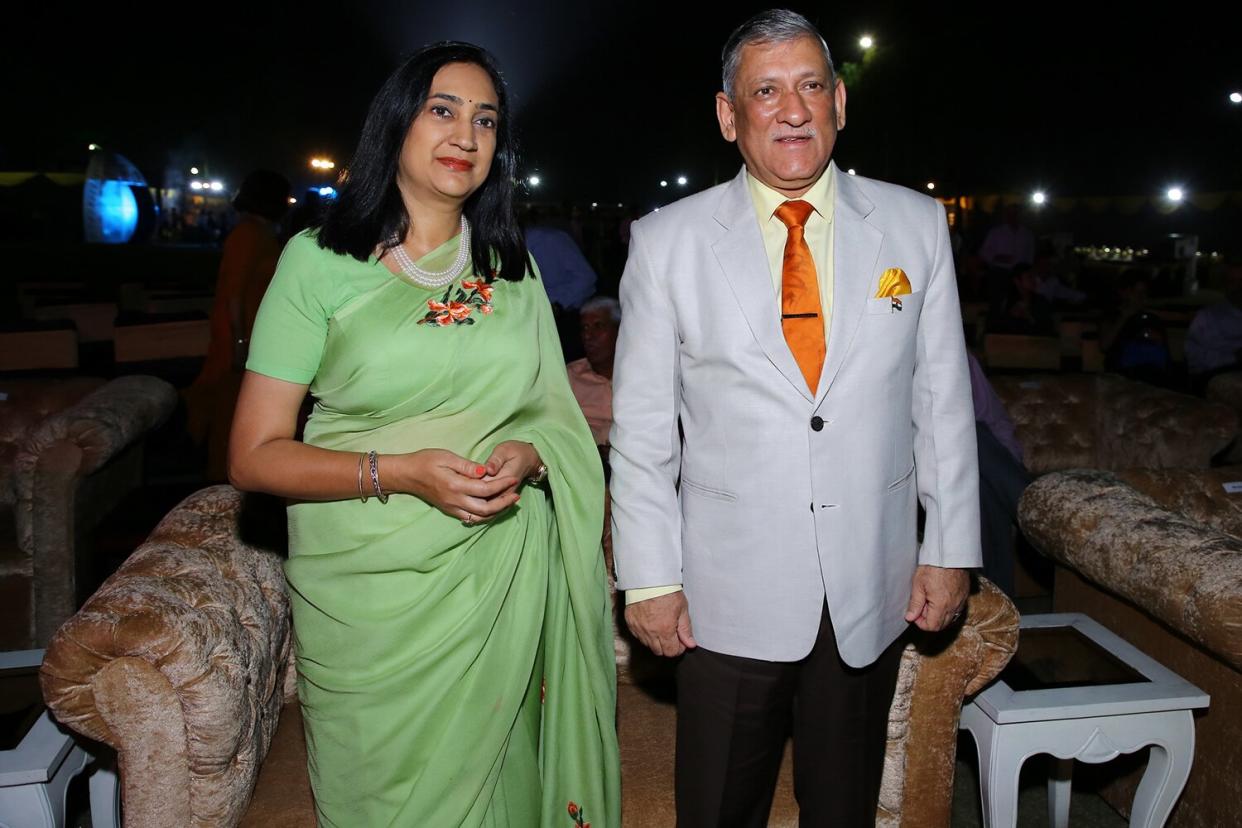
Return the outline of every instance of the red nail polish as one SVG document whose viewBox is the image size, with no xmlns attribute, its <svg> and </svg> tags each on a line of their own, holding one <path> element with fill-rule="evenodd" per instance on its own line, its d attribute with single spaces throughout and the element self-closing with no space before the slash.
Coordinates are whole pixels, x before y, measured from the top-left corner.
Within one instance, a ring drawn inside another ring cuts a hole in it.
<svg viewBox="0 0 1242 828">
<path fill-rule="evenodd" d="M 482 477 L 487 471 L 486 467 L 479 465 L 476 469 L 476 475 Z"/>
</svg>

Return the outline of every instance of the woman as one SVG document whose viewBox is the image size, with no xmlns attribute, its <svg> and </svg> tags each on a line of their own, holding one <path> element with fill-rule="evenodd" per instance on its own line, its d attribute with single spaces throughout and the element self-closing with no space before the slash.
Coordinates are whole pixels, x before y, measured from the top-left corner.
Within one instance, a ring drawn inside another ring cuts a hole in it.
<svg viewBox="0 0 1242 828">
<path fill-rule="evenodd" d="M 290 184 L 282 175 L 266 170 L 256 170 L 247 176 L 232 204 L 240 218 L 224 242 L 210 323 L 211 337 L 203 368 L 193 384 L 185 391 L 188 413 L 188 428 L 196 443 L 207 440 L 207 474 L 210 481 L 223 481 L 226 475 L 226 448 L 247 348 L 259 304 L 274 273 L 280 253 L 276 227 L 288 208 Z"/>
<path fill-rule="evenodd" d="M 291 239 L 259 312 L 232 435 L 231 478 L 238 487 L 289 496 L 290 557 L 286 570 L 292 596 L 301 699 L 319 821 L 326 826 L 619 825 L 619 766 L 615 729 L 615 675 L 600 540 L 603 498 L 602 469 L 588 428 L 570 392 L 545 292 L 530 272 L 512 206 L 515 158 L 505 89 L 491 55 L 472 45 L 446 42 L 420 51 L 390 77 L 372 103 L 355 157 L 321 226 Z M 308 388 L 316 402 L 302 442 L 293 439 L 298 408 Z"/>
</svg>

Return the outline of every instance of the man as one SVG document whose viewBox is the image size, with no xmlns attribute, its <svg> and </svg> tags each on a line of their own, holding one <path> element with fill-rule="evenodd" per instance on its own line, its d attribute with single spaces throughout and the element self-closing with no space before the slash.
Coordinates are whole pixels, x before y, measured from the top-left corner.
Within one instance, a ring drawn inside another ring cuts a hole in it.
<svg viewBox="0 0 1242 828">
<path fill-rule="evenodd" d="M 1013 534 L 1020 497 L 1032 480 L 1025 466 L 1022 448 L 1017 438 L 1015 425 L 975 356 L 968 352 L 973 408 L 976 424 L 977 450 L 978 455 L 983 573 L 991 582 L 1012 598 L 1015 594 L 1015 550 Z"/>
<path fill-rule="evenodd" d="M 596 296 L 583 303 L 579 313 L 579 326 L 582 345 L 586 356 L 568 364 L 567 368 L 571 389 L 588 422 L 597 445 L 601 447 L 607 446 L 612 419 L 612 382 L 616 345 L 621 316 L 621 308 L 617 300 L 606 296 Z"/>
<path fill-rule="evenodd" d="M 1016 204 L 1006 204 L 1003 209 L 1001 223 L 991 228 L 980 249 L 980 256 L 989 267 L 1005 270 L 1009 270 L 1019 265 L 1032 265 L 1035 260 L 1035 243 L 1033 234 L 1022 222 L 1022 214 L 1020 206 Z"/>
<path fill-rule="evenodd" d="M 1242 362 L 1242 282 L 1242 262 L 1232 262 L 1226 268 L 1223 301 L 1204 308 L 1197 312 L 1189 327 L 1185 343 L 1185 352 L 1189 373 L 1201 382 L 1207 377 L 1219 372 L 1237 369 Z"/>
<path fill-rule="evenodd" d="M 561 223 L 540 214 L 533 208 L 527 212 L 524 234 L 529 252 L 538 266 L 542 282 L 550 300 L 563 351 L 568 359 L 577 359 L 582 353 L 576 329 L 577 311 L 583 302 L 595 293 L 597 276 L 571 233 L 554 225 Z"/>
<path fill-rule="evenodd" d="M 845 125 L 846 94 L 818 30 L 792 11 L 765 11 L 743 24 L 727 42 L 717 113 L 723 137 L 738 144 L 746 166 L 733 181 L 677 202 L 635 223 L 621 294 L 623 316 L 614 375 L 612 466 L 613 525 L 619 588 L 627 590 L 627 623 L 638 638 L 660 656 L 684 656 L 678 667 L 677 809 L 679 826 L 765 825 L 787 729 L 793 725 L 796 791 L 803 825 L 873 825 L 902 632 L 912 623 L 938 631 L 961 614 L 968 588 L 967 568 L 981 565 L 974 416 L 947 224 L 939 203 L 899 187 L 840 174 L 830 160 L 837 131 Z M 916 540 L 916 491 L 927 512 L 923 541 Z"/>
<path fill-rule="evenodd" d="M 1033 234 L 1022 222 L 1021 208 L 1016 204 L 1008 204 L 1003 208 L 1002 222 L 990 229 L 979 251 L 979 255 L 988 269 L 987 274 L 990 310 L 994 314 L 999 313 L 1009 294 L 1011 275 L 1020 266 L 1030 266 L 1034 261 L 1035 244 Z"/>
</svg>

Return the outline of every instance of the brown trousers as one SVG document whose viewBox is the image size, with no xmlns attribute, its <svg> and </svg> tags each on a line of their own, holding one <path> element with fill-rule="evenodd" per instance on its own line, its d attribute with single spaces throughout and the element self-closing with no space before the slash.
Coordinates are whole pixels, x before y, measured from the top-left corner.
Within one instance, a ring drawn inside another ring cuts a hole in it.
<svg viewBox="0 0 1242 828">
<path fill-rule="evenodd" d="M 810 653 L 798 662 L 771 662 L 711 652 L 700 647 L 686 653 L 677 669 L 678 705 L 676 764 L 676 808 L 679 828 L 760 828 L 767 823 L 787 736 L 792 732 L 794 747 L 794 782 L 802 827 L 850 828 L 874 825 L 886 744 L 888 717 L 904 640 L 894 641 L 874 663 L 860 670 L 846 666 L 839 656 L 826 603 L 817 640 Z"/>
</svg>

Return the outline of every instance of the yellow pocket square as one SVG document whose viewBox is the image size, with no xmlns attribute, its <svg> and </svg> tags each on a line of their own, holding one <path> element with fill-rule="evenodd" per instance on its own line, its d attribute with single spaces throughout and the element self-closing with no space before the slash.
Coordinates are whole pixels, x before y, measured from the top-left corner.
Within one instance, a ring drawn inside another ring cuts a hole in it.
<svg viewBox="0 0 1242 828">
<path fill-rule="evenodd" d="M 911 293 L 912 289 L 908 277 L 901 268 L 887 268 L 881 276 L 875 298 L 895 297 Z"/>
</svg>

